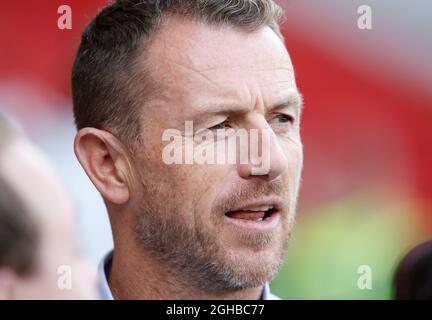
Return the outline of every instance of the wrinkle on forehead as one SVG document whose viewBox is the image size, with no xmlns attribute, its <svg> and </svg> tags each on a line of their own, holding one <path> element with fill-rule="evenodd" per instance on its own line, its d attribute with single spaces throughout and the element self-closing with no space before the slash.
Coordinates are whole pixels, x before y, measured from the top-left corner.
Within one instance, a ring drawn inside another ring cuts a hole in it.
<svg viewBox="0 0 432 320">
<path fill-rule="evenodd" d="M 292 66 L 271 66 L 259 68 L 260 63 L 258 62 L 252 65 L 243 65 L 235 64 L 227 66 L 221 65 L 216 66 L 200 67 L 185 63 L 179 59 L 172 59 L 168 57 L 165 61 L 172 65 L 171 67 L 175 66 L 181 69 L 186 72 L 196 73 L 200 76 L 209 81 L 212 81 L 208 75 L 213 73 L 214 74 L 218 72 L 227 72 L 231 71 L 256 74 L 262 76 L 271 73 L 273 77 L 275 72 L 279 73 L 283 76 L 290 80 L 283 80 L 285 81 L 294 80 L 294 71 Z M 262 64 L 266 63 L 263 60 Z"/>
<path fill-rule="evenodd" d="M 284 44 L 281 40 L 268 26 L 257 31 L 248 33 L 230 26 L 211 26 L 198 21 L 191 21 L 183 19 L 173 18 L 160 29 L 154 37 L 149 48 L 149 59 L 158 66 L 158 71 L 169 71 L 172 66 L 181 66 L 192 71 L 207 71 L 240 68 L 244 68 L 257 71 L 270 70 L 281 67 L 287 69 L 292 73 L 292 64 Z M 248 58 L 244 59 L 246 53 Z"/>
<path fill-rule="evenodd" d="M 155 110 L 159 112 L 176 112 L 179 116 L 187 116 L 188 111 L 193 111 L 193 106 L 206 105 L 210 102 L 228 104 L 253 104 L 257 100 L 272 103 L 276 100 L 280 100 L 281 95 L 288 90 L 296 90 L 295 77 L 292 63 L 284 44 L 272 30 L 267 27 L 252 33 L 241 32 L 231 27 L 205 25 L 199 22 L 182 21 L 173 21 L 156 34 L 148 50 L 148 62 L 153 71 L 152 73 L 161 88 L 158 106 Z"/>
</svg>

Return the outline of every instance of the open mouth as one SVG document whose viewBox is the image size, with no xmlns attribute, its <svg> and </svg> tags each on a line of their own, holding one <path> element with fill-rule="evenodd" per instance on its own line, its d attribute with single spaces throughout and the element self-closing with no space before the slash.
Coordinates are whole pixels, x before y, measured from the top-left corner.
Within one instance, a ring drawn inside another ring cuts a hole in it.
<svg viewBox="0 0 432 320">
<path fill-rule="evenodd" d="M 248 208 L 235 211 L 232 211 L 225 213 L 226 216 L 233 219 L 237 219 L 250 221 L 259 222 L 265 221 L 265 220 L 270 218 L 271 216 L 275 214 L 276 210 L 273 206 L 260 206 L 258 207 Z"/>
</svg>

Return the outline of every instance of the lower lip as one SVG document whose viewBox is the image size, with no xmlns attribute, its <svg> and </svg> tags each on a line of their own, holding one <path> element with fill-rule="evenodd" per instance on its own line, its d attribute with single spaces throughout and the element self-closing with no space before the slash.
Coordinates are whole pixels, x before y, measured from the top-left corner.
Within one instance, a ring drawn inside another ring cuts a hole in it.
<svg viewBox="0 0 432 320">
<path fill-rule="evenodd" d="M 269 231 L 270 230 L 275 228 L 278 224 L 280 218 L 278 212 L 273 212 L 265 219 L 261 221 L 258 221 L 242 219 L 232 218 L 225 215 L 227 222 L 238 227 L 252 231 L 261 232 Z"/>
</svg>

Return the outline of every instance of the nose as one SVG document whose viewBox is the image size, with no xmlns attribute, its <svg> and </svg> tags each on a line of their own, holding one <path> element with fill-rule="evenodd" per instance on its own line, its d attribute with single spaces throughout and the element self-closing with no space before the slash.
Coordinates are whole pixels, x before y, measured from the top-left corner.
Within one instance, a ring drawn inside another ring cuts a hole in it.
<svg viewBox="0 0 432 320">
<path fill-rule="evenodd" d="M 241 178 L 246 179 L 257 177 L 271 181 L 278 178 L 287 168 L 287 158 L 274 132 L 265 119 L 263 118 L 256 120 L 253 128 L 249 128 L 249 140 L 247 156 L 242 162 L 240 158 L 237 162 L 237 172 Z M 240 150 L 240 152 L 245 152 L 245 150 Z"/>
</svg>

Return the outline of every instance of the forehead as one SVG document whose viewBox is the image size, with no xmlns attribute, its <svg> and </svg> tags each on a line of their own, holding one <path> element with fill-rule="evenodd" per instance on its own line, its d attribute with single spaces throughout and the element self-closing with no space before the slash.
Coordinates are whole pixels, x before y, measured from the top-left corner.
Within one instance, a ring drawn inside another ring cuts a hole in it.
<svg viewBox="0 0 432 320">
<path fill-rule="evenodd" d="M 155 37 L 148 50 L 148 61 L 164 97 L 168 100 L 172 98 L 188 100 L 200 100 L 217 99 L 222 103 L 239 102 L 239 99 L 253 99 L 257 95 L 262 95 L 262 99 L 279 99 L 284 92 L 296 89 L 293 67 L 287 51 L 282 41 L 268 26 L 254 32 L 246 32 L 230 26 L 209 26 L 199 22 L 187 21 L 180 19 L 175 19 L 164 25 Z"/>
</svg>

